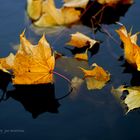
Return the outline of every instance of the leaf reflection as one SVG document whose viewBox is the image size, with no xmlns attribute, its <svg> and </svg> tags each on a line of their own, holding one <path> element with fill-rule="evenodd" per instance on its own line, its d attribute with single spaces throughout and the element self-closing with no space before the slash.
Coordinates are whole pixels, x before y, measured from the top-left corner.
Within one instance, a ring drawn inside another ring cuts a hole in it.
<svg viewBox="0 0 140 140">
<path fill-rule="evenodd" d="M 86 9 L 83 15 L 82 15 L 81 19 L 83 23 L 84 24 L 91 27 L 97 27 L 101 24 L 112 24 L 116 22 L 117 21 L 119 21 L 120 17 L 125 15 L 125 14 L 131 5 L 132 4 L 122 4 L 118 3 L 118 4 L 114 6 L 116 7 L 107 6 L 109 5 L 99 4 L 98 2 L 94 1 L 90 1 L 88 4 Z"/>
<path fill-rule="evenodd" d="M 140 71 L 137 71 L 135 67 L 133 67 L 125 61 L 123 65 L 121 66 L 124 67 L 123 73 L 128 73 L 132 74 L 132 77 L 130 82 L 131 86 L 140 86 Z"/>
<path fill-rule="evenodd" d="M 54 84 L 42 84 L 38 85 L 16 85 L 14 90 L 10 91 L 7 92 L 7 96 L 12 98 L 18 101 L 23 105 L 25 109 L 31 113 L 33 118 L 36 118 L 41 114 L 45 112 L 58 113 L 58 108 L 60 105 L 58 101 L 55 97 L 54 88 Z"/>
<path fill-rule="evenodd" d="M 100 46 L 101 45 L 97 42 L 98 43 L 94 44 L 94 46 L 90 48 L 88 47 L 90 46 L 86 46 L 82 48 L 76 48 L 64 47 L 67 49 L 74 55 L 78 53 L 84 53 L 85 52 L 87 48 L 89 48 L 88 51 L 90 52 L 91 56 L 91 57 L 96 54 L 98 53 Z"/>
<path fill-rule="evenodd" d="M 4 100 L 5 94 L 7 90 L 7 87 L 9 83 L 11 80 L 11 75 L 8 73 L 6 73 L 1 70 L 0 71 L 0 88 L 2 92 L 2 94 L 0 98 L 0 101 Z"/>
</svg>

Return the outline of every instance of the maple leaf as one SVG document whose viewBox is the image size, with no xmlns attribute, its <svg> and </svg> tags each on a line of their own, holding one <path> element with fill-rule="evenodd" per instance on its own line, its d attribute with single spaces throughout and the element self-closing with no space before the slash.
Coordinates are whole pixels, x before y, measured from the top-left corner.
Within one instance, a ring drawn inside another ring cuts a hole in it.
<svg viewBox="0 0 140 140">
<path fill-rule="evenodd" d="M 94 67 L 92 70 L 87 70 L 80 67 L 81 70 L 83 71 L 85 79 L 86 79 L 87 87 L 89 90 L 94 89 L 102 89 L 105 85 L 110 79 L 110 74 L 107 72 L 101 67 L 94 63 L 94 64 L 91 65 Z"/>
<path fill-rule="evenodd" d="M 37 45 L 33 45 L 28 41 L 24 35 L 24 31 L 20 36 L 20 47 L 15 56 L 14 63 L 14 64 L 12 67 L 14 77 L 12 80 L 13 84 L 41 84 L 52 83 L 53 81 L 53 71 L 55 64 L 55 59 L 49 44 L 45 38 L 44 34 L 41 39 L 39 41 Z"/>
<path fill-rule="evenodd" d="M 122 86 L 118 87 L 118 88 L 113 90 L 113 93 L 119 92 L 117 93 L 124 93 L 122 92 L 127 90 L 129 93 L 124 100 L 124 102 L 128 107 L 128 109 L 126 113 L 127 113 L 132 110 L 140 107 L 140 86 L 126 87 Z"/>
<path fill-rule="evenodd" d="M 89 1 L 90 0 L 79 0 L 81 1 L 77 0 L 64 0 L 65 3 L 64 4 L 65 7 L 74 7 L 78 8 L 76 7 L 81 8 L 85 8 L 87 5 Z"/>
<path fill-rule="evenodd" d="M 75 23 L 80 20 L 81 13 L 80 10 L 76 10 L 75 8 L 71 7 L 63 7 L 61 8 L 63 19 L 63 23 L 60 25 L 67 25 Z"/>
<path fill-rule="evenodd" d="M 76 34 L 71 34 L 71 38 L 69 42 L 66 44 L 72 46 L 79 48 L 82 48 L 86 46 L 90 46 L 88 47 L 90 48 L 98 42 L 99 41 L 94 40 L 83 34 L 79 32 L 74 33 Z"/>
<path fill-rule="evenodd" d="M 127 62 L 135 67 L 137 67 L 137 70 L 140 70 L 140 60 L 139 62 L 140 58 L 140 49 L 138 45 L 137 44 L 137 36 L 139 33 L 139 32 L 132 35 L 131 31 L 129 32 L 128 33 L 125 27 L 125 26 L 121 26 L 123 27 L 119 27 L 121 28 L 115 31 L 119 34 L 120 38 L 124 45 L 124 56 Z"/>
<path fill-rule="evenodd" d="M 42 8 L 42 4 L 43 0 L 27 0 L 27 12 L 29 16 L 30 17 L 34 20 L 36 20 L 41 16 Z"/>
<path fill-rule="evenodd" d="M 41 11 L 40 18 L 38 20 L 34 22 L 35 25 L 41 27 L 47 27 L 59 25 L 64 25 L 73 23 L 78 21 L 79 19 L 80 21 L 80 17 L 81 13 L 80 10 L 76 10 L 75 8 L 71 7 L 64 7 L 64 6 L 60 8 L 61 9 L 56 8 L 54 1 L 55 0 L 44 0 L 46 1 L 42 1 L 41 5 L 38 5 L 39 8 L 39 6 L 41 7 Z M 27 10 L 28 14 L 31 18 L 34 18 L 31 13 L 33 13 L 32 11 L 36 12 L 35 11 L 35 8 L 33 4 L 32 3 L 28 3 L 31 5 L 26 7 L 31 7 L 26 9 L 29 9 Z M 37 15 L 36 17 L 38 17 Z"/>
</svg>

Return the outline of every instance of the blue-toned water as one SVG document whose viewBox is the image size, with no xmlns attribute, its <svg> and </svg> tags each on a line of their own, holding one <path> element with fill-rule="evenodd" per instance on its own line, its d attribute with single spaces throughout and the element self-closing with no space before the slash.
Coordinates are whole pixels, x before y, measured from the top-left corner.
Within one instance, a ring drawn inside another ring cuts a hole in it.
<svg viewBox="0 0 140 140">
<path fill-rule="evenodd" d="M 46 87 L 44 88 L 38 87 L 33 90 L 27 89 L 28 90 L 22 89 L 13 93 L 9 92 L 7 100 L 2 100 L 0 103 L 0 140 L 21 140 L 30 139 L 39 140 L 37 139 L 46 140 L 55 140 L 59 139 L 64 140 L 129 140 L 139 139 L 140 121 L 140 115 L 139 110 L 133 111 L 126 115 L 120 104 L 110 92 L 112 86 L 117 87 L 123 84 L 132 85 L 135 81 L 135 73 L 124 73 L 124 67 L 122 67 L 124 61 L 118 61 L 118 58 L 124 53 L 117 43 L 113 42 L 109 37 L 99 31 L 95 36 L 92 29 L 83 25 L 75 25 L 71 28 L 62 28 L 46 30 L 46 37 L 48 41 L 54 49 L 70 58 L 64 60 L 58 59 L 55 70 L 56 71 L 64 75 L 70 79 L 76 76 L 81 77 L 81 72 L 75 67 L 79 65 L 85 66 L 89 64 L 96 63 L 111 73 L 111 81 L 101 90 L 94 90 L 88 91 L 85 82 L 82 84 L 78 91 L 67 96 L 61 99 L 58 99 L 69 93 L 69 86 L 68 82 L 59 76 L 55 76 L 55 84 L 51 88 Z M 31 23 L 28 19 L 26 13 L 26 0 L 6 0 L 4 1 L 0 0 L 0 57 L 5 57 L 11 52 L 15 53 L 17 46 L 19 43 L 19 34 L 26 28 L 26 37 L 35 44 L 41 36 L 42 31 L 34 31 L 32 27 L 30 27 Z M 80 62 L 71 58 L 73 55 L 66 47 L 65 43 L 70 39 L 69 34 L 77 32 L 76 31 L 84 33 L 103 42 L 100 46 L 99 51 L 89 59 L 89 63 L 84 62 Z M 134 32 L 140 31 L 140 22 L 139 18 L 140 8 L 139 9 L 140 1 L 136 0 L 126 13 L 125 17 L 121 17 L 120 22 L 124 24 L 128 28 L 133 27 Z M 120 27 L 117 25 L 104 25 L 104 28 L 120 43 L 119 37 L 117 35 L 114 30 Z M 10 82 L 6 90 L 10 91 L 15 89 Z M 60 5 L 59 0 L 56 4 Z M 2 90 L 0 96 L 2 96 Z"/>
</svg>

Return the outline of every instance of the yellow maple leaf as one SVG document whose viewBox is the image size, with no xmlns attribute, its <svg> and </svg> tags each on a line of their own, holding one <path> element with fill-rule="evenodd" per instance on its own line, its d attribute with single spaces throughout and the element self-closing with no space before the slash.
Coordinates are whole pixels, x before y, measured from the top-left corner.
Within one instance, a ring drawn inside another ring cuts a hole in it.
<svg viewBox="0 0 140 140">
<path fill-rule="evenodd" d="M 27 0 L 27 12 L 30 18 L 34 19 L 32 20 L 36 20 L 41 16 L 42 8 L 42 4 L 43 0 Z"/>
<path fill-rule="evenodd" d="M 47 20 L 47 18 L 50 19 L 50 22 L 54 22 L 56 25 L 60 25 L 63 24 L 64 20 L 63 22 L 63 18 L 62 13 L 60 9 L 56 8 L 54 0 L 46 0 L 48 1 L 44 1 L 42 7 L 43 7 L 42 10 L 45 15 L 48 15 L 44 17 L 46 17 Z"/>
<path fill-rule="evenodd" d="M 81 69 L 83 72 L 86 80 L 87 86 L 87 87 L 89 90 L 94 89 L 100 89 L 104 87 L 106 83 L 110 80 L 110 74 L 107 72 L 101 67 L 94 63 L 92 66 L 95 67 L 91 70 L 87 70 L 82 68 Z"/>
<path fill-rule="evenodd" d="M 9 70 L 12 69 L 12 65 L 13 67 L 15 57 L 13 53 L 10 53 L 9 56 L 8 56 L 4 58 L 0 58 L 0 69 L 5 72 L 9 73 L 8 69 Z"/>
<path fill-rule="evenodd" d="M 138 45 L 137 44 L 137 36 L 139 33 L 140 32 L 133 34 L 135 35 L 131 35 L 131 32 L 127 32 L 126 28 L 124 27 L 126 26 L 123 26 L 119 29 L 115 31 L 119 34 L 120 38 L 124 45 L 124 56 L 127 62 L 132 65 L 138 68 L 136 69 L 139 70 L 140 70 L 140 61 L 139 63 L 140 57 L 140 49 Z"/>
<path fill-rule="evenodd" d="M 64 0 L 65 3 L 64 4 L 65 7 L 72 7 L 81 8 L 85 8 L 87 5 L 89 1 L 90 0 L 79 0 L 81 1 L 77 0 Z"/>
<path fill-rule="evenodd" d="M 61 8 L 63 19 L 64 23 L 63 21 L 62 25 L 67 25 L 72 24 L 80 20 L 81 12 L 80 11 L 75 9 L 76 8 L 70 7 L 63 7 Z"/>
<path fill-rule="evenodd" d="M 20 47 L 18 51 L 15 56 L 14 63 L 13 67 L 12 68 L 14 77 L 12 80 L 14 85 L 15 84 L 41 84 L 52 83 L 53 81 L 53 71 L 55 64 L 55 59 L 49 44 L 46 40 L 44 34 L 38 43 L 37 45 L 32 45 L 25 37 L 23 32 L 20 36 L 20 43 L 21 41 Z"/>
<path fill-rule="evenodd" d="M 127 87 L 122 86 L 118 87 L 116 90 L 115 88 L 113 92 L 116 93 L 116 92 L 123 93 L 123 91 L 127 90 L 129 93 L 124 100 L 124 102 L 128 107 L 128 109 L 126 113 L 127 113 L 132 110 L 136 108 L 139 108 L 140 106 L 140 86 Z"/>
<path fill-rule="evenodd" d="M 40 18 L 36 21 L 33 23 L 37 26 L 42 27 L 47 27 L 59 25 L 63 25 L 70 24 L 76 22 L 81 19 L 80 18 L 81 12 L 72 7 L 65 7 L 59 8 L 61 9 L 56 8 L 54 1 L 55 0 L 47 0 L 43 1 L 41 6 L 42 8 L 42 12 Z"/>
<path fill-rule="evenodd" d="M 90 48 L 99 41 L 94 40 L 87 36 L 79 32 L 74 33 L 76 34 L 71 34 L 71 38 L 69 42 L 66 44 L 72 46 L 79 48 L 82 48 L 89 45 L 89 49 Z"/>
</svg>

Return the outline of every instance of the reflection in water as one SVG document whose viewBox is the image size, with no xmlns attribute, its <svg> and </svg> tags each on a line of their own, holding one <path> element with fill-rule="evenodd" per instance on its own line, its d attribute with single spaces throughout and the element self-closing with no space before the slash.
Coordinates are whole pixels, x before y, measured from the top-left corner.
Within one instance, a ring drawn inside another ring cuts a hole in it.
<svg viewBox="0 0 140 140">
<path fill-rule="evenodd" d="M 133 67 L 129 64 L 126 62 L 122 65 L 124 68 L 125 68 L 123 72 L 124 73 L 128 73 L 132 74 L 132 77 L 130 82 L 131 84 L 131 86 L 140 86 L 140 71 L 137 71 L 137 69 Z"/>
<path fill-rule="evenodd" d="M 119 20 L 121 16 L 125 16 L 123 15 L 127 12 L 128 8 L 132 5 L 130 4 L 117 4 L 117 5 L 113 7 L 105 5 L 99 4 L 98 2 L 94 1 L 90 1 L 88 5 L 87 6 L 86 12 L 83 15 L 81 19 L 83 23 L 83 24 L 87 25 L 91 27 L 98 27 L 99 24 L 110 24 L 114 23 Z"/>
<path fill-rule="evenodd" d="M 54 84 L 49 83 L 49 84 L 28 85 L 14 85 L 14 90 L 8 90 L 7 87 L 8 85 L 11 81 L 12 76 L 11 75 L 0 70 L 0 88 L 2 92 L 1 93 L 0 102 L 3 101 L 5 101 L 11 97 L 12 98 L 18 101 L 23 105 L 26 110 L 32 113 L 33 118 L 36 118 L 41 114 L 45 112 L 56 113 L 58 113 L 58 109 L 60 105 L 58 101 L 66 97 L 72 92 L 73 88 L 71 86 L 71 89 L 63 96 L 56 99 L 55 96 L 55 88 Z"/>
<path fill-rule="evenodd" d="M 4 92 L 6 92 L 7 87 L 9 83 L 11 80 L 11 75 L 9 73 L 3 72 L 1 69 L 0 72 L 0 89 Z"/>
<path fill-rule="evenodd" d="M 76 47 L 72 49 L 70 47 L 64 47 L 73 53 L 71 52 L 74 55 L 78 53 L 84 53 L 88 49 L 88 51 L 90 52 L 91 55 L 91 57 L 97 53 L 98 53 L 100 47 L 100 44 L 97 42 L 97 43 L 95 43 L 93 47 L 89 48 L 90 46 L 88 45 L 82 48 L 77 48 Z M 89 49 L 88 48 L 89 48 Z"/>
<path fill-rule="evenodd" d="M 42 84 L 38 85 L 16 85 L 14 90 L 10 91 L 7 92 L 7 96 L 8 98 L 11 97 L 16 100 L 20 102 L 24 107 L 26 110 L 32 113 L 33 118 L 36 118 L 41 114 L 45 112 L 58 113 L 58 108 L 60 105 L 57 99 L 55 99 L 54 86 L 54 84 L 47 84 L 41 85 Z"/>
<path fill-rule="evenodd" d="M 11 75 L 8 73 L 6 73 L 1 70 L 0 71 L 0 89 L 2 90 L 2 94 L 0 98 L 0 100 L 1 102 L 4 98 L 5 92 L 7 91 L 7 87 L 9 83 L 11 80 Z"/>
</svg>

